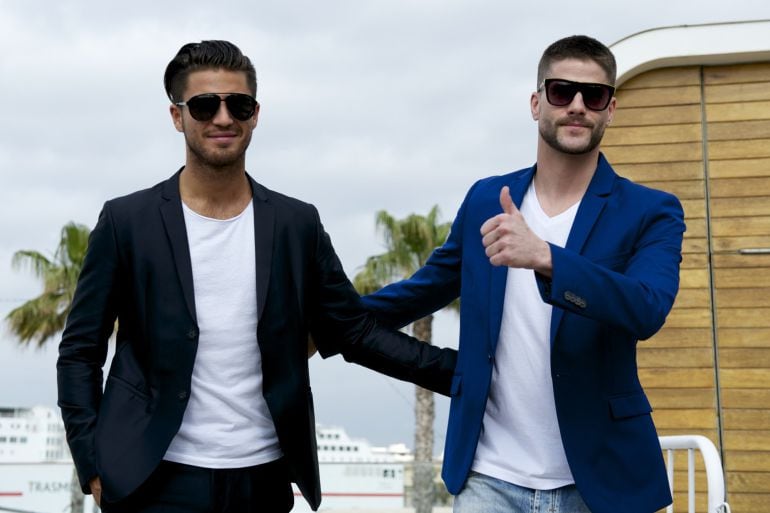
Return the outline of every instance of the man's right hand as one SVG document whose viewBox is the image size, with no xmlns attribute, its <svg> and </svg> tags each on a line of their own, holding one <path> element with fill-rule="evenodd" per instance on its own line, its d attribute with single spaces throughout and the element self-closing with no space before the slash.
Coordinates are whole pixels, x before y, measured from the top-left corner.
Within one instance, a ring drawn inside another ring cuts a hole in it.
<svg viewBox="0 0 770 513">
<path fill-rule="evenodd" d="M 101 497 L 102 487 L 101 482 L 98 476 L 89 481 L 89 486 L 95 502 L 96 502 L 97 506 L 101 507 Z"/>
</svg>

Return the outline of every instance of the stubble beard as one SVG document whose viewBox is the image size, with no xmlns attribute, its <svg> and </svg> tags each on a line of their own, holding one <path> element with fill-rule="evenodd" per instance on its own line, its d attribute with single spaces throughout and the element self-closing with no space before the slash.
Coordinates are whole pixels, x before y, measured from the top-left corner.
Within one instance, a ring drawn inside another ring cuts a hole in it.
<svg viewBox="0 0 770 513">
<path fill-rule="evenodd" d="M 551 122 L 547 123 L 541 123 L 539 127 L 539 133 L 543 140 L 552 148 L 559 152 L 571 155 L 581 155 L 589 153 L 599 146 L 605 131 L 605 125 L 593 125 L 591 128 L 591 134 L 589 140 L 584 144 L 580 146 L 570 146 L 566 145 L 559 140 L 558 129 L 561 125 L 556 122 Z"/>
<path fill-rule="evenodd" d="M 245 161 L 245 153 L 251 141 L 251 133 L 245 135 L 245 137 L 239 144 L 237 148 L 229 148 L 214 150 L 205 149 L 202 145 L 197 144 L 185 135 L 185 139 L 188 151 L 201 167 L 207 168 L 213 171 L 223 171 L 231 169 L 234 165 Z"/>
</svg>

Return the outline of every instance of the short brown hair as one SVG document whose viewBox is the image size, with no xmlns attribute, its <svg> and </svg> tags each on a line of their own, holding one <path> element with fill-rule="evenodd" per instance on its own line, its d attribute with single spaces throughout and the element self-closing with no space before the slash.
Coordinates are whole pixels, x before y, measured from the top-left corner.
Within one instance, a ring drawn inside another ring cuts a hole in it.
<svg viewBox="0 0 770 513">
<path fill-rule="evenodd" d="M 595 39 L 584 35 L 573 35 L 559 40 L 551 44 L 544 52 L 538 66 L 537 87 L 542 83 L 553 62 L 567 59 L 590 60 L 596 62 L 606 73 L 609 85 L 615 85 L 617 68 L 614 56 L 607 46 Z"/>
</svg>

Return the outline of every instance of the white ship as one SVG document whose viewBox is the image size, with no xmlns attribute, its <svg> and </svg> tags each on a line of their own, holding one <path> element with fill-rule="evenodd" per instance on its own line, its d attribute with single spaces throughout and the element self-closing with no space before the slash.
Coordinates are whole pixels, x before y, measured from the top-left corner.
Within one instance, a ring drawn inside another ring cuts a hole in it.
<svg viewBox="0 0 770 513">
<path fill-rule="evenodd" d="M 44 407 L 28 408 L 0 408 L 0 513 L 58 513 L 69 512 L 73 474 L 73 467 L 66 443 L 63 425 L 58 410 Z M 316 432 L 323 499 L 321 509 L 343 508 L 372 509 L 404 507 L 404 463 L 412 461 L 412 455 L 404 444 L 395 444 L 385 448 L 371 446 L 366 440 L 350 438 L 343 428 L 317 426 Z M 310 508 L 295 487 L 295 512 L 310 512 Z M 86 496 L 84 511 L 90 513 L 93 509 L 92 496 Z"/>
<path fill-rule="evenodd" d="M 73 469 L 70 454 L 66 444 L 63 424 L 58 411 L 50 408 L 42 407 L 32 408 L 0 408 L 0 512 L 35 513 L 61 513 L 69 510 Z M 92 501 L 88 497 L 86 511 L 91 511 Z"/>
<path fill-rule="evenodd" d="M 386 447 L 372 447 L 367 440 L 350 438 L 343 428 L 316 426 L 316 430 L 322 497 L 320 511 L 339 508 L 378 509 L 404 507 L 404 464 L 412 461 L 412 455 L 404 444 L 396 444 Z M 295 486 L 295 507 L 293 511 L 300 512 L 312 511 Z"/>
</svg>

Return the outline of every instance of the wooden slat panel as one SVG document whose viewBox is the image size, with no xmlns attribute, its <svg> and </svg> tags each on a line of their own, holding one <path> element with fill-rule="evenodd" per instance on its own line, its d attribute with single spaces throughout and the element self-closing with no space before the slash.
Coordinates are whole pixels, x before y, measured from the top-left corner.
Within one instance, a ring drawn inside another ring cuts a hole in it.
<svg viewBox="0 0 770 513">
<path fill-rule="evenodd" d="M 752 451 L 770 451 L 770 431 L 742 430 L 725 430 L 723 440 L 725 450 Z"/>
<path fill-rule="evenodd" d="M 658 126 L 674 124 L 688 124 L 701 122 L 701 110 L 700 105 L 684 105 L 682 106 L 623 108 L 617 110 L 613 119 L 612 126 L 618 127 L 625 126 Z"/>
<path fill-rule="evenodd" d="M 738 83 L 745 82 L 753 82 L 770 81 L 770 65 L 766 62 L 713 66 L 708 66 L 703 68 L 703 80 L 705 85 Z"/>
<path fill-rule="evenodd" d="M 680 269 L 680 289 L 693 288 L 709 288 L 709 273 L 707 269 Z"/>
<path fill-rule="evenodd" d="M 717 321 L 719 327 L 728 328 L 759 328 L 770 327 L 770 308 L 729 308 L 717 308 Z"/>
<path fill-rule="evenodd" d="M 640 344 L 640 346 L 669 347 L 712 347 L 712 335 L 710 327 L 704 328 L 675 328 L 667 325 L 651 339 Z"/>
<path fill-rule="evenodd" d="M 752 159 L 741 158 L 741 159 L 721 161 L 710 161 L 709 166 L 709 174 L 711 178 L 726 178 L 749 177 L 770 177 L 770 159 L 766 158 Z"/>
<path fill-rule="evenodd" d="M 648 88 L 632 89 L 628 90 L 624 89 L 618 91 L 616 95 L 618 108 L 623 109 L 635 107 L 650 107 L 684 105 L 700 105 L 701 99 L 700 85 L 689 85 L 667 88 Z M 735 101 L 734 97 L 731 101 Z"/>
<path fill-rule="evenodd" d="M 675 429 L 657 429 L 659 436 L 678 435 L 699 435 L 708 438 L 713 441 L 718 439 L 717 433 L 716 429 L 693 429 L 689 430 Z"/>
<path fill-rule="evenodd" d="M 686 231 L 684 234 L 684 239 L 697 238 L 705 238 L 707 231 L 705 218 L 688 218 L 685 220 L 686 224 Z"/>
<path fill-rule="evenodd" d="M 716 412 L 712 409 L 690 409 L 668 410 L 663 409 L 653 411 L 652 415 L 655 425 L 663 429 L 682 429 L 686 430 L 695 429 L 708 429 L 715 428 L 717 424 Z"/>
<path fill-rule="evenodd" d="M 702 308 L 711 309 L 711 302 L 710 291 L 704 287 L 699 289 L 681 289 L 677 295 L 674 306 L 674 308 Z"/>
<path fill-rule="evenodd" d="M 753 178 L 748 177 L 744 178 L 713 179 L 710 183 L 710 194 L 712 198 L 735 197 L 770 196 L 770 177 L 761 177 Z"/>
<path fill-rule="evenodd" d="M 690 269 L 707 268 L 708 264 L 708 256 L 705 254 L 685 254 L 680 265 L 681 269 Z"/>
<path fill-rule="evenodd" d="M 767 513 L 770 502 L 770 493 L 731 493 L 729 496 L 729 503 L 732 511 L 738 513 Z"/>
<path fill-rule="evenodd" d="M 705 218 L 706 212 L 706 207 L 704 199 L 702 197 L 699 199 L 680 199 L 681 204 L 685 214 L 686 222 L 691 220 L 700 218 L 701 219 Z"/>
<path fill-rule="evenodd" d="M 716 291 L 716 303 L 718 308 L 736 308 L 741 307 L 745 308 L 764 307 L 770 307 L 770 288 L 752 288 L 721 288 Z M 770 272 L 770 268 L 765 271 Z"/>
<path fill-rule="evenodd" d="M 755 158 L 761 158 L 770 156 L 770 139 L 765 138 L 763 139 L 712 141 L 708 143 L 709 159 L 714 160 L 734 159 Z"/>
<path fill-rule="evenodd" d="M 664 388 L 705 388 L 714 387 L 714 373 L 712 369 L 639 369 L 639 376 L 645 388 L 649 387 Z"/>
<path fill-rule="evenodd" d="M 716 104 L 706 104 L 706 117 L 709 124 L 714 122 L 737 121 L 762 120 L 770 118 L 770 101 L 759 101 L 755 102 Z M 671 109 L 678 108 L 682 109 L 687 107 L 666 107 Z"/>
<path fill-rule="evenodd" d="M 724 198 L 712 198 L 711 203 L 711 212 L 713 217 L 746 216 L 770 216 L 770 197 L 764 196 L 756 197 Z"/>
<path fill-rule="evenodd" d="M 767 369 L 770 376 L 770 349 L 764 348 L 732 348 L 720 347 L 719 353 L 720 369 L 737 368 L 763 368 Z M 770 424 L 767 428 L 770 429 Z"/>
<path fill-rule="evenodd" d="M 720 382 L 724 389 L 733 388 L 770 388 L 770 372 L 766 369 L 720 369 Z"/>
<path fill-rule="evenodd" d="M 725 288 L 770 287 L 770 273 L 758 273 L 755 269 L 749 268 L 740 268 L 736 269 L 732 268 L 714 269 L 714 283 L 718 289 Z"/>
<path fill-rule="evenodd" d="M 749 102 L 754 101 L 770 100 L 770 83 L 766 82 L 744 82 L 746 83 L 722 84 L 709 85 L 704 87 L 704 93 L 705 101 L 710 104 L 717 103 L 733 103 L 737 101 Z"/>
<path fill-rule="evenodd" d="M 718 333 L 719 343 L 720 347 L 770 347 L 770 328 L 719 328 Z M 770 395 L 768 399 L 770 405 Z"/>
<path fill-rule="evenodd" d="M 724 425 L 725 429 L 742 429 L 765 430 L 770 430 L 770 409 L 731 409 L 725 409 L 723 416 Z"/>
<path fill-rule="evenodd" d="M 766 491 L 770 491 L 770 473 L 760 472 L 732 472 L 727 477 L 727 487 L 731 493 L 744 492 L 754 493 L 760 490 Z"/>
<path fill-rule="evenodd" d="M 734 252 L 744 248 L 765 248 L 769 246 L 768 236 L 745 236 L 741 237 L 721 237 L 713 239 L 714 250 L 718 252 Z M 697 240 L 690 246 L 693 250 L 705 245 L 705 241 L 699 241 Z M 684 248 L 686 244 L 686 240 L 682 247 Z"/>
<path fill-rule="evenodd" d="M 706 308 L 679 308 L 671 311 L 666 320 L 666 326 L 674 328 L 707 328 L 711 326 L 712 322 L 712 317 L 710 309 Z"/>
<path fill-rule="evenodd" d="M 718 253 L 713 255 L 713 266 L 718 269 L 723 268 L 763 268 L 770 269 L 770 255 L 754 254 L 724 253 Z"/>
<path fill-rule="evenodd" d="M 666 409 L 697 408 L 716 408 L 716 396 L 714 388 L 693 389 L 647 388 L 645 390 L 652 405 L 655 410 Z"/>
<path fill-rule="evenodd" d="M 684 67 L 661 68 L 648 71 L 634 77 L 622 84 L 620 90 L 626 90 L 642 88 L 658 87 L 675 87 L 700 84 L 700 67 L 696 66 Z"/>
<path fill-rule="evenodd" d="M 679 348 L 675 349 L 669 348 L 664 349 L 646 348 L 640 348 L 638 354 L 638 364 L 639 368 L 713 368 L 713 351 L 709 348 Z"/>
<path fill-rule="evenodd" d="M 714 237 L 733 236 L 745 236 L 768 235 L 768 242 L 770 242 L 770 216 L 749 216 L 742 217 L 716 218 L 712 219 L 712 233 Z"/>
<path fill-rule="evenodd" d="M 682 249 L 682 253 L 705 253 L 708 248 L 708 244 L 706 239 L 702 237 L 691 237 L 687 235 L 687 232 L 685 232 L 685 238 L 683 242 Z"/>
<path fill-rule="evenodd" d="M 770 404 L 770 389 L 766 388 L 746 388 L 742 389 L 738 388 L 734 389 L 727 388 L 722 390 L 721 397 L 724 408 L 767 408 Z"/>
<path fill-rule="evenodd" d="M 611 130 L 607 130 L 602 141 L 602 149 L 611 146 L 637 144 L 655 144 L 668 143 L 701 141 L 702 137 L 702 131 L 700 123 L 693 124 L 653 126 L 642 126 L 616 127 Z"/>
<path fill-rule="evenodd" d="M 618 174 L 638 182 L 667 180 L 702 180 L 704 177 L 703 162 L 646 163 L 632 164 L 634 163 L 618 164 L 613 162 L 613 168 Z M 620 128 L 607 129 L 607 135 L 611 131 L 620 130 Z"/>
<path fill-rule="evenodd" d="M 679 181 L 667 180 L 665 181 L 659 181 L 639 182 L 648 187 L 669 192 L 677 196 L 680 200 L 685 199 L 701 199 L 700 203 L 703 204 L 703 199 L 705 196 L 704 180 Z"/>
<path fill-rule="evenodd" d="M 724 466 L 727 471 L 755 471 L 770 472 L 770 452 L 750 451 L 746 452 L 740 451 L 726 451 L 724 459 Z"/>
<path fill-rule="evenodd" d="M 708 137 L 709 141 L 721 141 L 738 139 L 745 140 L 770 138 L 770 120 L 756 120 L 752 121 L 727 122 L 717 123 L 710 123 L 708 126 Z"/>
<path fill-rule="evenodd" d="M 673 144 L 656 144 L 640 146 L 630 145 L 616 146 L 608 147 L 605 151 L 610 162 L 625 163 L 678 162 L 676 161 L 700 161 L 702 158 L 702 145 L 699 143 L 675 143 Z"/>
</svg>

